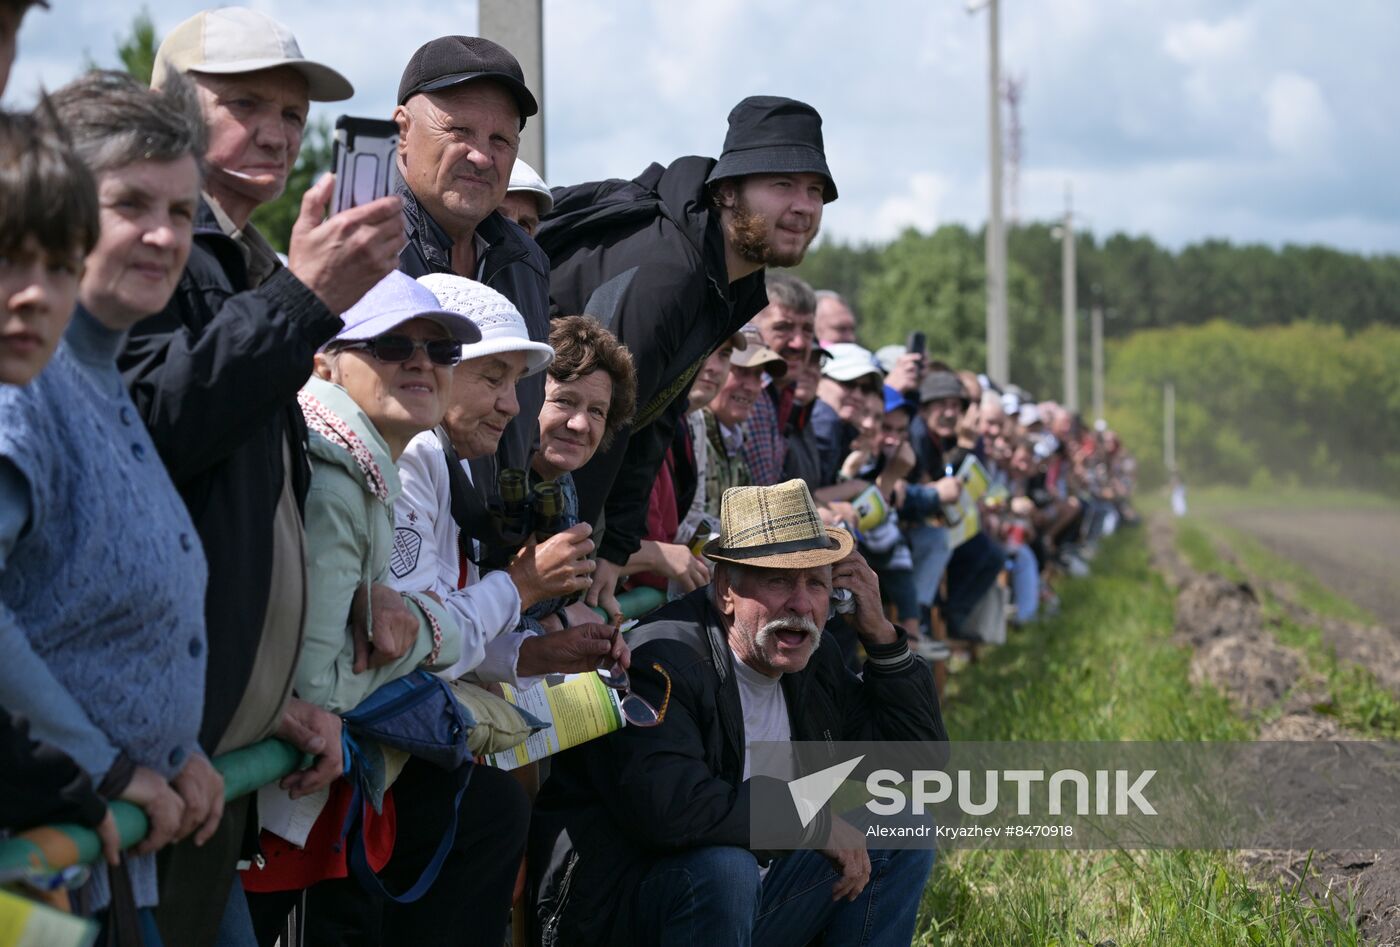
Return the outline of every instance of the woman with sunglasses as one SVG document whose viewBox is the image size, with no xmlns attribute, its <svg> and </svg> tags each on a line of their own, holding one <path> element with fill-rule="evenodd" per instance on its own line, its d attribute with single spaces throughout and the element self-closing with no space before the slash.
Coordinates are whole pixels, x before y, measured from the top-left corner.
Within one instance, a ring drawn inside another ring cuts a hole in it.
<svg viewBox="0 0 1400 947">
<path fill-rule="evenodd" d="M 373 584 L 387 584 L 394 553 L 393 506 L 402 492 L 395 462 L 414 436 L 442 421 L 462 344 L 481 338 L 473 322 L 442 308 L 432 293 L 401 272 L 393 272 L 342 315 L 344 329 L 315 356 L 314 373 L 298 397 L 310 434 L 311 478 L 305 505 L 308 598 L 303 641 L 295 678 L 296 695 L 338 715 L 350 711 L 381 686 L 420 668 L 437 670 L 456 662 L 462 645 L 449 612 L 430 595 L 403 594 L 409 622 L 416 621 L 416 632 L 398 658 L 382 652 L 365 666 L 358 658 L 351 617 L 358 599 L 366 602 Z M 276 808 L 293 814 L 288 819 L 264 813 L 261 845 L 267 866 L 242 873 L 259 942 L 271 943 L 301 891 L 307 888 L 309 924 L 335 923 L 318 904 L 327 894 L 358 885 L 347 877 L 345 847 L 338 837 L 351 801 L 350 783 L 342 776 L 326 795 L 283 800 Z M 397 848 L 388 796 L 383 818 L 367 817 L 364 830 L 369 865 L 378 872 Z M 299 835 L 290 827 L 299 821 L 313 826 Z"/>
<path fill-rule="evenodd" d="M 345 328 L 315 356 L 314 374 L 299 397 L 311 434 L 312 475 L 306 506 L 309 599 L 305 636 L 295 684 L 298 695 L 336 713 L 351 710 L 379 686 L 419 666 L 448 666 L 457 659 L 460 644 L 441 630 L 452 625 L 446 611 L 428 596 L 405 595 L 405 602 L 419 617 L 418 636 L 403 655 L 355 673 L 355 647 L 349 629 L 351 607 L 358 592 L 373 583 L 387 583 L 393 552 L 393 506 L 401 491 L 395 463 L 413 437 L 440 422 L 450 400 L 453 374 L 463 344 L 481 337 L 472 321 L 442 308 L 430 291 L 398 272 L 390 274 L 344 315 Z"/>
</svg>

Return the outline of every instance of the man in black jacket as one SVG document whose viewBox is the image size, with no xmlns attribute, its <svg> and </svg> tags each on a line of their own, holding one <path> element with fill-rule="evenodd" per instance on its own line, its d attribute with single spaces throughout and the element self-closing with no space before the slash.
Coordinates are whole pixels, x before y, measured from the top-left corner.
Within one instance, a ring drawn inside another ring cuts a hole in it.
<svg viewBox="0 0 1400 947">
<path fill-rule="evenodd" d="M 731 489 L 723 499 L 721 535 L 704 550 L 717 563 L 713 584 L 667 606 L 632 633 L 631 690 L 651 704 L 661 722 L 651 727 L 630 726 L 560 756 L 538 802 L 540 859 L 553 850 L 552 878 L 537 908 L 547 944 L 806 943 L 824 932 L 827 943 L 909 942 L 932 851 L 866 851 L 863 833 L 838 817 L 824 815 L 809 824 L 814 849 L 776 858 L 750 847 L 751 795 L 760 776 L 750 776 L 749 744 L 755 741 L 947 741 L 931 676 L 881 610 L 878 582 L 843 529 L 823 527 L 804 483 L 792 481 L 776 486 Z M 822 633 L 833 587 L 850 589 L 857 607 L 850 617 L 869 657 L 860 679 L 844 666 L 835 640 Z M 879 889 L 879 912 L 871 910 L 874 890 Z"/>
<path fill-rule="evenodd" d="M 333 183 L 328 176 L 307 191 L 292 233 L 286 267 L 249 221 L 255 208 L 281 195 L 299 151 L 309 102 L 348 99 L 354 88 L 338 72 L 304 58 L 287 28 L 256 11 L 231 6 L 198 14 L 171 30 L 157 52 L 152 79 L 158 86 L 173 69 L 194 81 L 210 131 L 205 190 L 194 224 L 194 247 L 167 309 L 133 327 L 119 362 L 133 399 L 197 527 L 209 563 L 207 680 L 201 743 L 210 756 L 277 734 L 318 757 L 315 768 L 288 778 L 287 787 L 305 793 L 327 784 L 341 771 L 339 719 L 289 694 L 300 647 L 306 596 L 301 508 L 309 480 L 305 426 L 295 396 L 310 374 L 313 353 L 342 327 L 339 315 L 392 270 L 402 238 L 399 199 L 388 198 L 324 219 Z M 201 848 L 186 843 L 162 853 L 159 922 L 167 943 L 211 943 L 228 899 L 248 810 L 248 802 L 229 806 L 218 834 Z M 395 624 L 375 613 L 375 647 L 391 650 Z"/>
<path fill-rule="evenodd" d="M 504 295 L 521 311 L 532 341 L 548 343 L 548 258 L 518 225 L 498 212 L 507 190 L 526 118 L 537 114 L 538 104 L 524 83 L 522 68 L 507 50 L 481 37 L 443 36 L 424 45 L 414 53 L 402 74 L 394 117 L 400 129 L 396 192 L 402 200 L 406 243 L 399 256 L 399 268 L 416 278 L 431 273 L 450 273 L 480 281 Z M 537 436 L 538 418 L 544 399 L 544 373 L 538 373 L 517 383 L 519 411 L 504 433 L 497 456 L 500 467 L 526 468 Z M 485 475 L 477 478 L 479 490 L 494 491 L 491 465 L 473 465 Z"/>
<path fill-rule="evenodd" d="M 781 97 L 755 96 L 741 101 L 729 114 L 729 129 L 720 160 L 684 156 L 665 168 L 655 163 L 633 182 L 605 181 L 557 190 L 554 211 L 542 223 L 536 238 L 551 258 L 551 312 L 560 315 L 586 313 L 599 319 L 630 348 L 638 375 L 638 412 L 631 427 L 575 475 L 582 520 L 602 526 L 598 570 L 587 600 L 615 613 L 614 587 L 622 568 L 645 535 L 646 499 L 685 405 L 690 381 L 711 352 L 765 307 L 764 266 L 797 266 L 818 231 L 824 205 L 838 195 L 824 156 L 820 116 L 810 105 Z"/>
</svg>

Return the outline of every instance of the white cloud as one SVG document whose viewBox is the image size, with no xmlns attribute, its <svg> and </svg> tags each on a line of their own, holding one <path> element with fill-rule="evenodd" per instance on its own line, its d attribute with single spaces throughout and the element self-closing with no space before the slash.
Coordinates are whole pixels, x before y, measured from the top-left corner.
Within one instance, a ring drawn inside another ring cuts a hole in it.
<svg viewBox="0 0 1400 947">
<path fill-rule="evenodd" d="M 1322 238 L 1358 250 L 1400 252 L 1400 190 L 1389 166 L 1400 149 L 1400 85 L 1392 81 L 1394 38 L 1400 35 L 1400 3 L 1383 0 L 1327 5 L 1301 0 L 1000 0 L 1004 69 L 1028 79 L 1021 198 L 1023 220 L 1058 216 L 1066 178 L 1075 180 L 1075 205 L 1097 233 L 1128 228 L 1176 245 L 1209 235 L 1274 243 Z M 777 93 L 809 100 L 823 113 L 827 152 L 842 198 L 827 209 L 824 232 L 835 238 L 884 239 L 904 228 L 959 221 L 978 228 L 986 216 L 986 15 L 968 16 L 961 0 L 884 0 L 858 7 L 847 0 L 545 0 L 545 114 L 531 124 L 547 126 L 549 180 L 558 184 L 639 173 L 649 162 L 719 151 L 729 108 L 746 94 Z M 400 71 L 414 48 L 435 35 L 475 30 L 475 2 L 341 0 L 329 21 L 324 4 L 307 0 L 240 0 L 268 11 L 291 26 L 308 55 L 329 62 L 354 81 L 359 94 L 349 103 L 319 106 L 316 115 L 384 115 L 391 109 Z M 78 73 L 87 53 L 101 63 L 114 64 L 116 37 L 127 30 L 136 5 L 75 2 L 27 16 L 8 102 L 24 106 L 41 80 L 52 89 Z M 147 0 L 161 31 L 215 0 Z"/>
<path fill-rule="evenodd" d="M 903 192 L 884 198 L 868 221 L 868 237 L 888 237 L 912 226 L 925 231 L 934 229 L 941 223 L 940 208 L 951 186 L 950 180 L 944 175 L 931 172 L 918 172 L 909 176 Z"/>
<path fill-rule="evenodd" d="M 1181 63 L 1190 64 L 1223 60 L 1240 54 L 1252 37 L 1253 29 L 1251 21 L 1246 16 L 1235 16 L 1216 22 L 1197 19 L 1166 25 L 1163 41 L 1163 49 L 1174 59 Z"/>
<path fill-rule="evenodd" d="M 1304 158 L 1326 154 L 1330 145 L 1333 122 L 1331 111 L 1317 82 L 1306 76 L 1291 72 L 1285 72 L 1277 75 L 1271 80 L 1264 95 L 1269 140 L 1276 150 L 1283 155 Z"/>
</svg>

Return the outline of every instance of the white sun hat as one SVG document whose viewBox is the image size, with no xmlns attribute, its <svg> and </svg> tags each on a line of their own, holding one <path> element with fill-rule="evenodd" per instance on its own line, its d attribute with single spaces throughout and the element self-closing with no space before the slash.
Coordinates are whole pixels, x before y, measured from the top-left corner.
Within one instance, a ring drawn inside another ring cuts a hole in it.
<svg viewBox="0 0 1400 947">
<path fill-rule="evenodd" d="M 531 340 L 523 317 L 515 306 L 499 292 L 477 281 L 451 274 L 433 273 L 418 278 L 418 282 L 432 292 L 444 309 L 468 317 L 481 332 L 481 341 L 463 345 L 462 359 L 467 360 L 516 351 L 526 353 L 526 377 L 546 368 L 553 359 L 555 351 L 547 344 Z"/>
</svg>

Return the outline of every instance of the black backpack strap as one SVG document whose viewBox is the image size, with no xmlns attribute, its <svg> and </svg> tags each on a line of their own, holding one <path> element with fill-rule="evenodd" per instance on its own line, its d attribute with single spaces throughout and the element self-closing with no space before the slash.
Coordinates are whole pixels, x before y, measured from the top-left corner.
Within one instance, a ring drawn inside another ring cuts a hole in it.
<svg viewBox="0 0 1400 947">
<path fill-rule="evenodd" d="M 481 493 L 476 489 L 464 470 L 449 436 L 443 427 L 439 426 L 434 431 L 447 462 L 449 481 L 451 514 L 459 529 L 458 541 L 460 553 L 470 561 L 479 565 L 482 558 L 473 554 L 473 538 L 484 542 L 491 534 L 491 521 L 489 509 Z M 473 475 L 477 477 L 487 473 L 492 480 L 495 473 L 479 469 L 475 462 L 469 461 L 472 465 Z"/>
<path fill-rule="evenodd" d="M 585 306 L 584 313 L 593 317 L 606 329 L 616 334 L 617 330 L 615 325 L 618 306 L 638 271 L 639 267 L 631 267 L 597 287 L 590 296 Z"/>
</svg>

